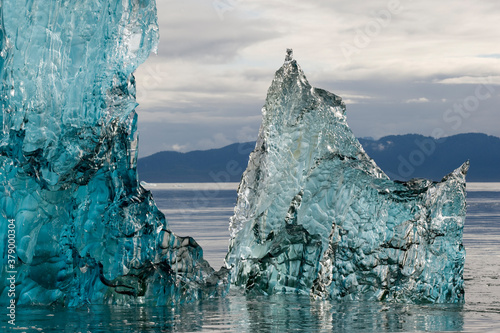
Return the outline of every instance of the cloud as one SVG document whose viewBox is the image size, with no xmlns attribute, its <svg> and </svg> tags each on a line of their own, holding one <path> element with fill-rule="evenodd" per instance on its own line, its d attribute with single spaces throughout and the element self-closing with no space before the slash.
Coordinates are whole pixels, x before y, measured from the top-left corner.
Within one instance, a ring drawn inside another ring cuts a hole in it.
<svg viewBox="0 0 500 333">
<path fill-rule="evenodd" d="M 484 54 L 482 55 L 478 55 L 478 57 L 483 58 L 493 58 L 500 59 L 500 54 Z"/>
<path fill-rule="evenodd" d="M 210 138 L 204 138 L 203 140 L 199 140 L 197 144 L 197 146 L 201 149 L 208 149 L 216 147 L 222 147 L 230 144 L 232 141 L 228 139 L 224 133 L 216 133 Z"/>
<path fill-rule="evenodd" d="M 424 97 L 419 97 L 421 98 L 409 99 L 404 102 L 407 103 L 428 103 L 429 101 L 430 100 Z"/>
<path fill-rule="evenodd" d="M 462 76 L 460 77 L 454 77 L 440 80 L 436 80 L 435 82 L 441 84 L 473 84 L 478 85 L 476 84 L 485 85 L 500 85 L 500 76 L 489 76 L 485 77 L 481 76 L 480 77 L 474 76 Z"/>
<path fill-rule="evenodd" d="M 159 151 L 173 150 L 183 152 L 194 150 L 218 148 L 236 142 L 246 142 L 256 140 L 257 135 L 260 124 L 260 119 L 254 122 L 246 122 L 245 125 L 237 124 L 217 124 L 194 122 L 180 125 L 175 123 L 167 122 L 141 122 L 138 124 L 139 132 L 139 145 L 140 143 L 139 156 L 142 157 L 147 156 Z"/>
<path fill-rule="evenodd" d="M 429 134 L 436 127 L 446 127 L 448 132 L 474 130 L 500 136 L 497 122 L 498 97 L 481 102 L 481 107 L 455 130 L 443 121 L 443 112 L 475 92 L 469 85 L 483 84 L 483 78 L 496 88 L 500 81 L 500 46 L 494 42 L 500 39 L 500 30 L 491 28 L 497 26 L 500 3 L 495 0 L 432 1 L 378 0 L 363 3 L 334 0 L 289 1 L 243 0 L 225 1 L 231 5 L 220 18 L 212 0 L 157 0 L 160 35 L 159 51 L 136 71 L 141 155 L 167 149 L 189 150 L 256 138 L 261 119 L 261 109 L 274 74 L 283 62 L 286 48 L 293 47 L 295 56 L 313 86 L 329 90 L 343 98 L 347 105 L 349 122 L 356 135 L 378 137 L 390 134 L 416 133 Z M 350 45 L 356 49 L 347 57 L 341 46 Z"/>
<path fill-rule="evenodd" d="M 358 95 L 354 93 L 345 92 L 341 91 L 336 92 L 342 99 L 345 104 L 351 104 L 368 103 L 375 98 L 373 96 L 359 95 Z"/>
<path fill-rule="evenodd" d="M 160 40 L 158 54 L 168 59 L 180 59 L 206 63 L 220 63 L 224 64 L 235 59 L 244 48 L 263 40 L 268 40 L 280 36 L 272 21 L 263 22 L 257 18 L 242 18 L 237 11 L 222 21 L 218 16 L 212 1 L 192 0 L 186 1 L 168 0 L 159 0 L 157 3 L 158 19 L 160 27 Z"/>
<path fill-rule="evenodd" d="M 242 143 L 246 142 L 255 141 L 257 137 L 258 132 L 255 127 L 247 126 L 245 126 L 239 130 L 237 136 L 237 138 L 238 142 L 242 142 Z"/>
<path fill-rule="evenodd" d="M 172 150 L 175 151 L 179 152 L 186 151 L 187 151 L 188 147 L 188 145 L 173 144 L 172 146 Z"/>
</svg>

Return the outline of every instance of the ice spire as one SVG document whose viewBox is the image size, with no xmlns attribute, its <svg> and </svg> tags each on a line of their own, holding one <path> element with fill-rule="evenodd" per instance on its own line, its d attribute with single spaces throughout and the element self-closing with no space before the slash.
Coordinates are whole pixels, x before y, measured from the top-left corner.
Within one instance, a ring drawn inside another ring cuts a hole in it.
<svg viewBox="0 0 500 333">
<path fill-rule="evenodd" d="M 232 268 L 232 282 L 254 293 L 300 293 L 322 298 L 357 300 L 362 299 L 390 300 L 408 302 L 464 302 L 463 274 L 465 251 L 461 241 L 465 216 L 465 177 L 468 167 L 468 162 L 438 183 L 422 179 L 402 183 L 391 181 L 365 152 L 347 124 L 344 105 L 339 96 L 311 86 L 288 48 L 285 63 L 278 71 L 269 89 L 265 105 L 262 109 L 263 119 L 255 149 L 252 153 L 238 189 L 238 199 L 234 215 L 230 220 L 231 240 L 226 260 L 227 266 Z"/>
<path fill-rule="evenodd" d="M 293 59 L 293 49 L 289 48 L 286 50 L 285 63 L 290 63 Z"/>
</svg>

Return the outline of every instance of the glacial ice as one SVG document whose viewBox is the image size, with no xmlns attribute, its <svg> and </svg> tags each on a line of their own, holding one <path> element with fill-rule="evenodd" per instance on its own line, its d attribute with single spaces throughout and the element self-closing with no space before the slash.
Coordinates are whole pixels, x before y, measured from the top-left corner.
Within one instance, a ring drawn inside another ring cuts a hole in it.
<svg viewBox="0 0 500 333">
<path fill-rule="evenodd" d="M 191 237 L 179 237 L 170 232 L 164 216 L 157 208 L 150 193 L 139 185 L 136 172 L 137 146 L 135 84 L 133 72 L 156 48 L 158 37 L 155 1 L 58 0 L 30 1 L 2 0 L 0 7 L 0 61 L 2 124 L 0 143 L 0 232 L 3 256 L 1 294 L 3 302 L 9 302 L 7 278 L 15 274 L 15 299 L 18 304 L 59 304 L 77 306 L 88 303 L 131 303 L 172 304 L 226 293 L 229 285 L 226 268 L 216 273 L 204 259 L 201 247 Z M 8 247 L 11 231 L 15 230 L 15 248 Z"/>
<path fill-rule="evenodd" d="M 463 274 L 465 254 L 462 239 L 466 208 L 465 199 L 465 177 L 468 167 L 468 161 L 438 182 L 420 179 L 403 182 L 390 180 L 366 153 L 347 125 L 344 104 L 339 96 L 310 85 L 289 49 L 284 65 L 278 70 L 269 90 L 262 112 L 263 118 L 257 142 L 239 186 L 234 216 L 230 220 L 231 239 L 226 260 L 227 267 L 232 269 L 231 282 L 251 293 L 264 294 L 291 293 L 307 294 L 315 298 L 343 300 L 380 300 L 419 303 L 458 303 L 464 300 Z"/>
</svg>

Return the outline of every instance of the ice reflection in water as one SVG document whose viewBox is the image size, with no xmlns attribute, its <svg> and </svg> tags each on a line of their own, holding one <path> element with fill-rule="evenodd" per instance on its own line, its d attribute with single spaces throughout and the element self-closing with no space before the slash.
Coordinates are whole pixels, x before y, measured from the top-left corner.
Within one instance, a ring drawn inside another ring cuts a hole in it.
<svg viewBox="0 0 500 333">
<path fill-rule="evenodd" d="M 37 309 L 33 308 L 24 308 L 35 321 L 25 318 L 25 328 L 33 330 L 68 332 L 182 332 L 205 331 L 252 332 L 290 332 L 294 331 L 313 332 L 333 331 L 338 332 L 397 332 L 420 331 L 462 331 L 464 324 L 462 305 L 449 306 L 437 305 L 422 306 L 395 304 L 349 302 L 335 303 L 323 301 L 311 301 L 309 297 L 296 295 L 252 296 L 245 296 L 234 290 L 228 298 L 216 299 L 189 304 L 175 308 L 163 307 L 124 307 L 92 306 L 80 309 L 54 308 Z"/>
</svg>

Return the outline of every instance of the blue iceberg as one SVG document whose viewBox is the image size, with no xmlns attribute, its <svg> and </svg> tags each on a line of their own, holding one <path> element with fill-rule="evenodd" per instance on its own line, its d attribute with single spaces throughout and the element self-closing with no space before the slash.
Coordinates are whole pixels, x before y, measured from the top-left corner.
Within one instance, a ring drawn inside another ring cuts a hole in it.
<svg viewBox="0 0 500 333">
<path fill-rule="evenodd" d="M 468 161 L 438 182 L 420 179 L 403 182 L 391 181 L 366 153 L 347 125 L 344 104 L 339 96 L 310 85 L 289 49 L 284 64 L 278 71 L 268 91 L 266 102 L 262 110 L 263 119 L 255 149 L 252 153 L 238 189 L 238 199 L 234 215 L 230 221 L 231 239 L 225 265 L 232 270 L 231 282 L 251 293 L 264 294 L 299 293 L 322 299 L 349 300 L 380 300 L 419 303 L 464 302 L 464 286 L 463 275 L 465 252 L 462 242 L 466 208 L 465 197 L 465 177 L 468 167 Z"/>
<path fill-rule="evenodd" d="M 163 215 L 157 208 L 150 193 L 139 185 L 136 172 L 137 152 L 137 122 L 134 71 L 156 48 L 158 35 L 155 0 L 125 1 L 88 0 L 76 1 L 27 1 L 3 0 L 0 7 L 0 75 L 1 79 L 0 196 L 0 237 L 4 262 L 1 273 L 2 281 L 14 281 L 12 285 L 1 287 L 2 302 L 9 301 L 12 289 L 17 304 L 60 304 L 76 306 L 88 303 L 133 303 L 172 304 L 226 293 L 228 287 L 227 270 L 214 271 L 204 259 L 201 247 L 190 237 L 178 237 L 171 232 Z"/>
</svg>

